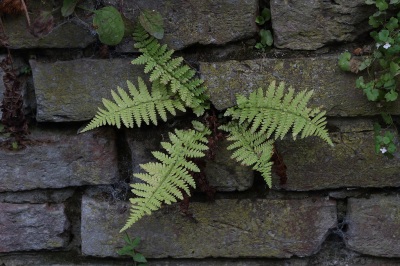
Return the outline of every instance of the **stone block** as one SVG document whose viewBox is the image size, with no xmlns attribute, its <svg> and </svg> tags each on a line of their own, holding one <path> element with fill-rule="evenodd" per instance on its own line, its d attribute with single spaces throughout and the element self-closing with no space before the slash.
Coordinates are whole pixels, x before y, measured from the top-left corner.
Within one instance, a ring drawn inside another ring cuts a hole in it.
<svg viewBox="0 0 400 266">
<path fill-rule="evenodd" d="M 286 87 L 291 86 L 298 92 L 306 89 L 315 91 L 309 103 L 310 108 L 323 106 L 323 110 L 327 110 L 327 116 L 361 116 L 380 115 L 381 109 L 378 108 L 376 103 L 368 101 L 362 89 L 356 88 L 356 81 L 358 75 L 340 70 L 338 63 L 338 55 L 306 58 L 276 59 L 258 59 L 254 60 L 217 62 L 213 63 L 203 62 L 200 63 L 200 70 L 211 97 L 211 101 L 217 109 L 222 110 L 236 104 L 236 93 L 247 95 L 260 87 L 267 88 L 270 83 L 274 80 L 278 82 L 285 81 Z M 392 114 L 400 114 L 400 103 L 396 102 L 386 110 Z"/>
<path fill-rule="evenodd" d="M 66 189 L 49 190 L 51 189 L 43 190 L 24 191 L 18 192 L 6 192 L 0 193 L 0 202 L 7 203 L 31 203 L 35 204 L 42 203 L 61 203 L 65 201 L 69 198 L 73 196 L 75 189 L 73 188 L 64 188 Z"/>
<path fill-rule="evenodd" d="M 60 188 L 72 186 L 107 184 L 115 182 L 118 175 L 117 159 L 115 139 L 115 131 L 111 128 L 104 128 L 91 131 L 78 135 L 77 133 L 78 127 L 69 125 L 64 127 L 30 128 L 32 134 L 28 136 L 30 140 L 25 143 L 27 149 L 16 151 L 11 151 L 0 148 L 0 163 L 2 166 L 0 169 L 0 192 L 7 191 L 13 191 L 30 190 L 40 188 Z"/>
<path fill-rule="evenodd" d="M 373 187 L 400 186 L 399 174 L 400 166 L 400 154 L 398 151 L 394 153 L 395 158 L 391 160 L 381 154 L 376 154 L 374 144 L 374 132 L 367 128 L 364 132 L 361 128 L 359 132 L 340 132 L 331 133 L 330 136 L 334 143 L 334 147 L 329 146 L 326 142 L 317 137 L 310 137 L 293 141 L 291 136 L 284 137 L 284 140 L 277 140 L 275 144 L 287 167 L 287 183 L 283 186 L 278 186 L 279 178 L 274 175 L 273 184 L 277 187 L 299 191 L 329 189 L 345 187 Z M 344 130 L 348 129 L 348 126 L 343 126 Z"/>
<path fill-rule="evenodd" d="M 254 177 L 253 172 L 250 167 L 242 167 L 237 163 L 230 159 L 230 151 L 225 150 L 229 143 L 226 140 L 218 143 L 218 147 L 216 150 L 216 158 L 214 161 L 206 159 L 206 165 L 205 172 L 210 185 L 217 187 L 217 191 L 242 191 L 250 188 L 253 184 Z M 145 173 L 145 171 L 138 165 L 157 161 L 151 153 L 153 151 L 158 151 L 165 152 L 160 143 L 164 141 L 169 141 L 168 132 L 174 132 L 174 128 L 169 127 L 168 124 L 162 123 L 156 127 L 152 126 L 143 128 L 126 129 L 126 134 L 128 143 L 132 156 L 132 173 Z M 141 180 L 132 176 L 132 182 L 142 182 Z"/>
<path fill-rule="evenodd" d="M 89 24 L 92 24 L 92 17 L 86 19 L 84 15 L 90 12 L 77 8 L 76 12 L 79 17 L 79 19 L 73 15 L 68 18 L 64 18 L 61 14 L 60 10 L 54 11 L 52 14 L 54 18 L 54 29 L 48 34 L 37 40 L 27 32 L 27 20 L 25 14 L 17 15 L 6 15 L 3 20 L 5 32 L 9 38 L 8 41 L 10 48 L 15 49 L 48 48 L 84 48 L 98 40 L 96 33 L 93 34 L 88 25 L 82 24 L 82 20 Z M 62 0 L 47 1 L 31 0 L 28 9 L 32 23 L 39 11 L 51 11 L 63 4 Z M 81 5 L 87 8 L 94 9 L 94 1 L 90 0 L 91 1 L 86 1 Z"/>
<path fill-rule="evenodd" d="M 308 256 L 317 252 L 321 244 L 329 233 L 329 229 L 336 227 L 336 205 L 335 201 L 318 198 L 309 198 L 300 200 L 269 200 L 261 199 L 251 200 L 247 199 L 239 200 L 228 199 L 216 200 L 213 204 L 194 202 L 190 204 L 190 210 L 194 215 L 194 219 L 187 219 L 180 211 L 179 204 L 168 205 L 136 222 L 127 232 L 132 237 L 142 237 L 141 243 L 137 250 L 147 258 L 190 258 L 223 257 L 235 258 L 242 257 L 265 257 L 288 258 L 294 255 L 299 256 Z M 82 253 L 88 256 L 109 257 L 118 257 L 117 252 L 124 244 L 123 235 L 119 231 L 125 223 L 129 215 L 129 211 L 122 212 L 129 204 L 122 202 L 112 205 L 100 200 L 83 196 L 82 203 Z"/>
<path fill-rule="evenodd" d="M 192 45 L 197 44 L 205 45 L 212 44 L 221 45 L 230 42 L 249 38 L 257 34 L 258 28 L 255 22 L 258 6 L 258 1 L 254 0 L 238 1 L 240 0 L 223 0 L 209 1 L 199 0 L 195 1 L 175 0 L 156 0 L 152 1 L 144 0 L 138 0 L 137 3 L 141 9 L 147 9 L 156 10 L 161 13 L 164 21 L 164 37 L 160 42 L 168 45 L 169 49 L 179 50 Z M 133 21 L 136 21 L 139 14 L 139 10 L 132 1 L 123 1 L 123 9 L 127 17 Z M 133 46 L 132 37 L 125 38 L 117 47 L 117 51 L 124 52 L 135 52 Z M 108 0 L 104 3 L 119 8 L 120 4 L 120 0 Z"/>
<path fill-rule="evenodd" d="M 126 80 L 130 80 L 137 87 L 137 77 L 141 76 L 146 80 L 148 80 L 143 72 L 143 66 L 136 66 L 130 65 L 130 59 L 95 60 L 89 59 L 79 59 L 70 61 L 60 61 L 53 63 L 47 63 L 31 60 L 30 63 L 32 70 L 37 101 L 37 121 L 42 122 L 57 122 L 80 121 L 89 120 L 93 118 L 98 111 L 98 107 L 105 109 L 101 99 L 104 98 L 114 101 L 111 94 L 111 90 L 117 91 L 117 86 L 127 90 Z"/>
<path fill-rule="evenodd" d="M 315 50 L 327 44 L 339 42 L 352 42 L 362 34 L 367 32 L 373 28 L 368 23 L 368 18 L 378 10 L 374 5 L 366 5 L 364 0 L 347 1 L 339 0 L 326 1 L 322 0 L 310 1 L 306 0 L 294 1 L 271 0 L 271 18 L 274 37 L 274 45 L 279 48 L 286 48 L 296 50 Z"/>
<path fill-rule="evenodd" d="M 383 257 L 400 257 L 400 201 L 397 195 L 372 195 L 369 199 L 361 198 L 352 198 L 348 199 L 347 219 L 348 227 L 345 238 L 346 246 L 355 251 L 365 254 Z"/>
<path fill-rule="evenodd" d="M 33 250 L 53 249 L 65 247 L 68 243 L 69 237 L 68 231 L 69 223 L 65 213 L 65 208 L 64 204 L 55 204 L 50 206 L 47 204 L 18 204 L 0 203 L 0 252 L 24 251 Z"/>
</svg>

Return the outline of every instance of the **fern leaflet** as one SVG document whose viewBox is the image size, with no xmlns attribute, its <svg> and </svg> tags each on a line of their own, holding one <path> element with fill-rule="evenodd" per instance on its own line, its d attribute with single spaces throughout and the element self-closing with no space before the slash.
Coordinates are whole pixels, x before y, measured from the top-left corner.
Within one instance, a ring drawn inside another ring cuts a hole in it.
<svg viewBox="0 0 400 266">
<path fill-rule="evenodd" d="M 289 92 L 283 98 L 284 84 L 282 81 L 276 90 L 275 81 L 273 81 L 264 95 L 262 87 L 256 91 L 251 93 L 248 99 L 245 96 L 237 94 L 237 106 L 230 108 L 225 112 L 225 116 L 231 115 L 233 119 L 239 119 L 239 125 L 246 121 L 251 122 L 251 133 L 258 131 L 263 132 L 267 131 L 268 139 L 275 131 L 275 138 L 284 137 L 291 127 L 292 129 L 292 135 L 294 139 L 301 131 L 301 138 L 314 135 L 320 137 L 332 146 L 333 144 L 325 127 L 326 123 L 324 115 L 325 111 L 321 112 L 319 108 L 311 109 L 306 106 L 314 91 L 307 92 L 305 91 L 299 92 L 293 100 L 294 89 L 289 88 Z"/>
<path fill-rule="evenodd" d="M 172 143 L 166 142 L 161 143 L 163 147 L 168 153 L 168 155 L 154 150 L 153 155 L 162 163 L 148 163 L 140 166 L 149 173 L 145 174 L 139 173 L 134 175 L 147 183 L 140 183 L 132 184 L 132 192 L 139 197 L 130 199 L 132 204 L 130 216 L 126 224 L 121 230 L 121 232 L 127 229 L 143 216 L 150 213 L 160 208 L 163 201 L 168 204 L 183 198 L 181 190 L 183 190 L 190 195 L 188 184 L 195 188 L 195 183 L 193 177 L 189 174 L 188 170 L 199 172 L 200 170 L 194 163 L 186 160 L 186 158 L 204 157 L 203 151 L 207 150 L 208 146 L 203 143 L 209 142 L 204 136 L 212 132 L 199 122 L 193 122 L 196 129 L 200 129 L 202 131 L 192 130 L 175 130 L 175 134 L 171 133 L 169 136 Z"/>
<path fill-rule="evenodd" d="M 174 50 L 168 50 L 166 45 L 160 45 L 157 39 L 152 36 L 149 36 L 138 20 L 133 37 L 136 42 L 134 46 L 139 49 L 139 51 L 144 53 L 130 63 L 140 65 L 145 63 L 145 73 L 151 72 L 150 77 L 150 81 L 152 82 L 158 79 L 165 85 L 170 84 L 173 93 L 177 93 L 183 102 L 189 107 L 193 109 L 195 113 L 199 116 L 204 113 L 205 109 L 209 108 L 209 104 L 205 102 L 209 99 L 209 96 L 205 95 L 206 87 L 202 86 L 203 80 L 193 78 L 196 72 L 185 65 L 182 66 L 183 58 L 181 57 L 171 59 Z"/>
<path fill-rule="evenodd" d="M 117 87 L 119 95 L 113 91 L 111 91 L 115 103 L 103 98 L 103 103 L 107 110 L 99 109 L 99 111 L 92 120 L 80 133 L 87 131 L 106 124 L 115 125 L 120 128 L 122 122 L 126 127 L 130 128 L 134 127 L 135 121 L 139 128 L 143 120 L 148 125 L 150 121 L 157 126 L 157 112 L 165 122 L 167 119 L 166 109 L 167 110 L 174 115 L 176 114 L 175 110 L 177 109 L 186 112 L 185 108 L 183 104 L 180 100 L 175 100 L 172 93 L 167 91 L 167 87 L 159 82 L 159 80 L 155 80 L 152 85 L 151 95 L 148 91 L 147 87 L 142 79 L 138 76 L 138 83 L 139 91 L 131 82 L 127 81 L 129 91 L 133 98 L 131 99 L 126 92 L 119 87 Z"/>
</svg>

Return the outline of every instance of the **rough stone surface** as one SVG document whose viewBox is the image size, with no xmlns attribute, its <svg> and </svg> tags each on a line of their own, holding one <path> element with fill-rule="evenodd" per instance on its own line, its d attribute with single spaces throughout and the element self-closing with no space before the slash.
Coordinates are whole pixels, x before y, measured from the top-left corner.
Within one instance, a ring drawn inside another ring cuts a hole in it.
<svg viewBox="0 0 400 266">
<path fill-rule="evenodd" d="M 399 174 L 400 166 L 400 154 L 398 151 L 394 153 L 395 158 L 391 160 L 381 154 L 376 154 L 374 144 L 374 131 L 365 130 L 360 132 L 337 132 L 329 134 L 335 146 L 330 146 L 318 137 L 311 137 L 294 141 L 291 137 L 284 138 L 284 140 L 277 140 L 275 144 L 287 167 L 287 174 L 288 178 L 287 183 L 283 186 L 278 186 L 279 178 L 275 175 L 273 179 L 274 186 L 292 190 L 302 191 L 309 190 L 330 189 L 344 187 L 371 187 L 400 186 Z"/>
<path fill-rule="evenodd" d="M 347 217 L 348 227 L 345 239 L 347 247 L 360 253 L 384 257 L 400 257 L 400 200 L 398 195 L 373 195 L 368 199 L 349 198 L 348 203 Z"/>
<path fill-rule="evenodd" d="M 67 189 L 49 190 L 36 190 L 32 191 L 14 192 L 6 192 L 0 193 L 0 202 L 9 203 L 31 203 L 35 204 L 44 203 L 61 203 L 74 195 L 75 189 L 73 188 L 65 188 Z"/>
<path fill-rule="evenodd" d="M 4 252 L 28 250 L 36 250 L 60 248 L 66 246 L 68 239 L 68 232 L 69 222 L 64 212 L 66 207 L 62 204 L 57 204 L 53 205 L 43 204 L 34 205 L 30 204 L 18 204 L 0 203 L 0 252 Z"/>
<path fill-rule="evenodd" d="M 156 10 L 161 13 L 164 21 L 164 37 L 161 42 L 167 44 L 170 49 L 178 50 L 197 43 L 202 45 L 213 44 L 218 45 L 233 41 L 249 38 L 257 34 L 257 26 L 255 22 L 258 6 L 258 1 L 254 0 L 238 1 L 240 0 L 221 0 L 211 1 L 199 0 L 195 1 L 175 0 L 157 0 L 153 1 L 143 0 L 138 0 L 137 3 L 142 9 L 147 9 Z M 132 1 L 124 1 L 123 6 L 126 17 L 135 22 L 140 12 Z M 119 51 L 130 52 L 134 51 L 133 48 L 132 37 L 123 39 L 120 45 Z M 119 8 L 120 0 L 107 0 L 105 5 L 113 5 Z"/>
<path fill-rule="evenodd" d="M 27 20 L 25 14 L 17 15 L 6 15 L 3 21 L 6 34 L 9 37 L 8 42 L 11 49 L 38 48 L 83 48 L 93 43 L 97 40 L 96 34 L 92 34 L 87 25 L 83 24 L 80 20 L 73 16 L 70 19 L 62 17 L 60 10 L 59 10 L 52 13 L 54 20 L 54 29 L 47 35 L 37 40 L 27 32 Z M 59 0 L 49 1 L 31 0 L 27 10 L 30 12 L 31 23 L 40 10 L 50 11 L 62 5 L 63 1 Z M 76 12 L 80 19 L 85 21 L 87 23 L 91 24 L 92 18 L 85 19 L 85 14 L 90 13 L 77 8 Z M 93 1 L 86 1 L 81 5 L 87 8 L 94 9 Z"/>
<path fill-rule="evenodd" d="M 300 1 L 291 1 L 271 0 L 271 18 L 274 35 L 274 45 L 279 48 L 287 48 L 297 50 L 315 50 L 327 44 L 337 42 L 349 42 L 353 41 L 359 36 L 372 28 L 368 23 L 369 16 L 376 12 L 376 6 L 366 5 L 364 0 L 347 1 L 341 0 L 336 0 L 330 1 L 320 0 L 310 1 L 306 0 Z"/>
<path fill-rule="evenodd" d="M 218 63 L 200 63 L 200 70 L 211 97 L 211 101 L 217 109 L 222 110 L 236 104 L 236 93 L 247 95 L 260 87 L 267 88 L 271 81 L 276 80 L 285 82 L 287 87 L 291 86 L 298 92 L 305 89 L 309 90 L 313 89 L 314 93 L 308 105 L 313 108 L 323 105 L 323 110 L 327 110 L 327 116 L 358 116 L 377 115 L 382 112 L 375 103 L 368 101 L 361 89 L 356 88 L 355 83 L 358 75 L 340 70 L 336 55 L 311 58 L 275 59 L 264 59 L 241 61 L 230 61 Z M 400 114 L 400 103 L 396 102 L 387 110 L 392 114 Z"/>
<path fill-rule="evenodd" d="M 127 88 L 126 80 L 130 80 L 136 87 L 138 75 L 144 77 L 142 66 L 134 66 L 129 64 L 131 60 L 127 59 L 97 60 L 83 59 L 68 61 L 61 61 L 53 63 L 44 63 L 31 60 L 30 63 L 32 69 L 37 101 L 37 120 L 41 122 L 56 122 L 79 121 L 89 120 L 93 118 L 97 112 L 99 107 L 103 107 L 102 98 L 113 100 L 110 91 L 112 90 L 116 91 L 118 86 L 125 89 Z"/>
<path fill-rule="evenodd" d="M 226 149 L 228 143 L 224 141 L 218 144 L 216 159 L 214 161 L 210 160 L 206 160 L 206 167 L 205 172 L 210 185 L 217 187 L 218 191 L 242 191 L 251 187 L 254 179 L 253 172 L 250 167 L 242 167 L 234 161 L 229 159 L 231 154 Z M 153 151 L 158 151 L 165 152 L 160 143 L 163 141 L 169 141 L 168 132 L 172 132 L 175 130 L 169 126 L 171 124 L 163 124 L 156 127 L 149 127 L 137 129 L 127 129 L 126 134 L 128 143 L 132 156 L 132 173 L 145 173 L 145 171 L 138 165 L 157 161 L 151 153 Z M 142 182 L 141 180 L 132 176 L 132 182 Z"/>
<path fill-rule="evenodd" d="M 18 151 L 10 151 L 3 148 L 0 151 L 0 192 L 7 191 L 13 191 L 30 190 L 40 188 L 59 188 L 72 186 L 104 184 L 113 183 L 118 175 L 115 136 L 114 130 L 110 128 L 103 128 L 77 135 L 77 127 L 69 126 L 63 127 L 51 128 L 30 128 L 32 134 L 29 137 L 30 141 L 26 143 L 26 149 Z"/>
<path fill-rule="evenodd" d="M 190 203 L 190 210 L 194 215 L 194 220 L 187 220 L 180 211 L 179 204 L 167 206 L 149 216 L 144 217 L 134 224 L 128 231 L 129 236 L 142 236 L 141 246 L 137 249 L 147 258 L 163 258 L 167 257 L 178 258 L 231 257 L 270 257 L 287 258 L 294 255 L 301 256 L 308 256 L 318 251 L 320 245 L 324 240 L 330 229 L 336 227 L 336 202 L 323 198 L 310 198 L 301 200 L 265 200 L 261 199 L 251 200 L 216 200 L 214 204 L 204 203 Z M 108 256 L 117 257 L 117 252 L 124 244 L 119 232 L 129 216 L 129 211 L 121 214 L 121 210 L 128 204 L 120 202 L 115 205 L 111 205 L 107 202 L 83 196 L 82 201 L 82 253 L 86 255 L 104 257 Z"/>
</svg>

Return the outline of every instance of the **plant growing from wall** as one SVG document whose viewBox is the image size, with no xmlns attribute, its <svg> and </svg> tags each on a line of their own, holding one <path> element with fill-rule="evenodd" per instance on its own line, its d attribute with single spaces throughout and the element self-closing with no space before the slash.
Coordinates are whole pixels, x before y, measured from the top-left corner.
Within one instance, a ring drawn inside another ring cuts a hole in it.
<svg viewBox="0 0 400 266">
<path fill-rule="evenodd" d="M 260 30 L 259 34 L 261 38 L 261 41 L 255 45 L 255 48 L 260 49 L 264 51 L 267 46 L 272 46 L 273 42 L 273 38 L 270 30 L 266 30 L 264 28 Z M 270 20 L 271 16 L 271 14 L 270 9 L 266 8 L 264 8 L 261 13 L 259 17 L 258 15 L 255 21 L 258 25 L 263 26 L 266 22 Z"/>
<path fill-rule="evenodd" d="M 130 239 L 127 233 L 126 233 L 124 237 L 125 241 L 129 244 L 125 246 L 119 251 L 118 252 L 119 255 L 128 255 L 132 257 L 134 264 L 134 266 L 148 266 L 147 264 L 143 264 L 143 262 L 147 262 L 147 261 L 143 255 L 139 253 L 135 252 L 135 250 L 134 249 L 139 245 L 141 238 L 136 238 L 133 240 Z M 136 264 L 139 263 L 141 264 Z"/>
<path fill-rule="evenodd" d="M 269 138 L 274 134 L 276 138 L 285 136 L 291 128 L 293 139 L 301 133 L 301 137 L 318 136 L 333 145 L 324 127 L 326 123 L 324 113 L 318 108 L 313 109 L 307 108 L 307 104 L 313 92 L 302 91 L 293 98 L 294 90 L 290 88 L 288 93 L 284 94 L 284 82 L 277 86 L 272 82 L 264 95 L 262 88 L 250 94 L 248 98 L 237 94 L 237 106 L 230 108 L 225 112 L 225 116 L 230 116 L 233 121 L 219 128 L 230 133 L 228 139 L 235 142 L 228 149 L 239 149 L 231 156 L 245 165 L 252 165 L 254 170 L 260 171 L 269 187 L 272 185 L 270 172 L 272 165 L 271 158 L 275 150 L 273 144 L 274 140 Z M 195 72 L 187 66 L 182 64 L 183 58 L 172 58 L 173 50 L 167 50 L 166 45 L 161 46 L 155 38 L 149 35 L 138 21 L 134 34 L 135 46 L 142 54 L 131 64 L 145 64 L 144 73 L 150 73 L 150 80 L 153 84 L 151 94 L 147 90 L 143 82 L 139 78 L 139 92 L 133 85 L 127 82 L 132 99 L 122 89 L 118 88 L 119 96 L 112 91 L 114 102 L 102 99 L 107 110 L 100 109 L 97 115 L 81 132 L 86 131 L 105 124 L 115 125 L 119 128 L 122 123 L 127 127 L 140 126 L 142 121 L 157 124 L 156 113 L 166 120 L 165 108 L 174 114 L 174 108 L 182 110 L 184 105 L 192 109 L 199 117 L 210 104 L 206 101 L 209 97 L 205 94 L 206 88 L 202 86 L 203 80 L 194 78 Z M 153 155 L 162 163 L 148 163 L 141 166 L 148 174 L 133 174 L 147 183 L 132 184 L 132 192 L 138 197 L 130 199 L 132 205 L 130 217 L 121 231 L 125 230 L 143 216 L 161 207 L 162 203 L 169 204 L 183 198 L 183 192 L 190 194 L 189 186 L 195 187 L 195 182 L 190 172 L 200 172 L 199 168 L 191 159 L 205 156 L 208 141 L 206 136 L 211 133 L 208 127 L 197 121 L 192 121 L 194 129 L 177 130 L 169 135 L 171 143 L 167 142 L 161 143 L 167 154 L 155 151 Z"/>
<path fill-rule="evenodd" d="M 356 88 L 362 88 L 369 101 L 378 102 L 380 107 L 386 107 L 398 99 L 397 85 L 395 77 L 400 74 L 400 41 L 399 24 L 400 12 L 391 17 L 387 15 L 392 11 L 388 11 L 390 3 L 399 7 L 400 0 L 391 0 L 389 4 L 385 0 L 366 0 L 365 3 L 369 5 L 375 4 L 378 9 L 378 11 L 369 17 L 369 24 L 375 28 L 380 30 L 369 33 L 375 42 L 371 55 L 367 56 L 360 62 L 355 60 L 351 60 L 351 55 L 348 51 L 339 56 L 339 65 L 342 70 L 356 72 L 367 69 L 369 77 L 360 76 L 356 82 Z M 393 153 L 397 148 L 392 141 L 393 137 L 389 142 L 387 137 L 382 137 L 386 140 L 384 142 L 381 136 L 375 136 L 375 149 L 376 153 L 382 153 L 389 158 L 393 158 Z M 397 130 L 392 121 L 390 114 L 382 111 L 382 116 L 385 122 Z M 375 124 L 374 129 L 376 130 L 380 126 Z M 385 133 L 390 135 L 392 134 L 388 131 Z"/>
</svg>

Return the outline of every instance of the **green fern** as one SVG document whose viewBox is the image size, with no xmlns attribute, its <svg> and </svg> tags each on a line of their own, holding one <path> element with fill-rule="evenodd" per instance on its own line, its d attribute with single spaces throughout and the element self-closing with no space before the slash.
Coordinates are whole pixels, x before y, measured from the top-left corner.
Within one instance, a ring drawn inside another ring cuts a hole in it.
<svg viewBox="0 0 400 266">
<path fill-rule="evenodd" d="M 176 115 L 175 109 L 185 112 L 185 107 L 181 101 L 174 98 L 172 93 L 168 91 L 165 85 L 156 80 L 152 84 L 151 96 L 147 87 L 142 79 L 138 76 L 138 82 L 139 92 L 131 82 L 127 81 L 129 91 L 133 98 L 132 100 L 126 92 L 119 87 L 117 87 L 119 95 L 113 91 L 111 91 L 115 103 L 103 98 L 103 103 L 107 110 L 107 111 L 100 108 L 98 113 L 92 120 L 80 133 L 87 131 L 106 124 L 115 125 L 120 128 L 122 122 L 126 127 L 130 128 L 134 127 L 134 121 L 140 128 L 142 120 L 148 125 L 150 121 L 156 125 L 157 125 L 157 112 L 165 122 L 167 119 L 166 109 L 172 114 Z"/>
<path fill-rule="evenodd" d="M 303 91 L 297 94 L 293 100 L 294 90 L 290 87 L 288 92 L 283 98 L 284 84 L 282 81 L 276 90 L 275 81 L 270 84 L 265 96 L 262 87 L 256 91 L 251 93 L 248 99 L 245 96 L 237 94 L 237 106 L 229 109 L 225 112 L 225 116 L 231 115 L 233 119 L 239 119 L 239 125 L 246 121 L 251 122 L 251 132 L 253 133 L 258 130 L 267 134 L 268 139 L 275 131 L 275 138 L 284 137 L 291 127 L 292 129 L 292 135 L 294 139 L 302 131 L 301 138 L 314 135 L 320 137 L 332 146 L 334 146 L 324 126 L 326 125 L 325 111 L 321 112 L 319 107 L 312 110 L 306 106 L 314 91 Z"/>
<path fill-rule="evenodd" d="M 324 116 L 325 112 L 320 112 L 319 108 L 312 110 L 306 106 L 313 92 L 302 91 L 293 99 L 294 90 L 290 87 L 287 95 L 283 96 L 284 84 L 282 81 L 276 90 L 275 81 L 270 84 L 270 85 L 265 95 L 261 87 L 256 91 L 251 93 L 248 99 L 246 97 L 237 94 L 237 107 L 230 108 L 225 112 L 225 116 L 231 115 L 236 120 L 227 125 L 220 126 L 221 129 L 231 133 L 227 139 L 236 142 L 228 147 L 229 150 L 238 148 L 233 154 L 231 158 L 235 159 L 245 165 L 253 165 L 253 170 L 259 170 L 270 188 L 272 184 L 271 177 L 271 171 L 272 163 L 270 160 L 273 153 L 273 140 L 268 138 L 275 132 L 275 138 L 279 137 L 283 138 L 291 127 L 294 140 L 302 130 L 301 138 L 313 135 L 318 136 L 333 146 L 332 142 L 327 131 L 324 127 L 326 123 Z M 314 117 L 312 120 L 310 116 Z"/>
<path fill-rule="evenodd" d="M 253 133 L 248 129 L 249 123 L 245 122 L 240 125 L 236 122 L 231 122 L 231 123 L 218 127 L 221 129 L 231 133 L 227 138 L 227 140 L 236 142 L 232 144 L 226 149 L 230 150 L 238 148 L 232 155 L 231 158 L 240 162 L 244 165 L 253 165 L 253 170 L 259 171 L 262 175 L 269 187 L 271 187 L 271 168 L 273 163 L 270 160 L 273 154 L 273 140 L 268 140 L 267 134 L 260 131 Z"/>
<path fill-rule="evenodd" d="M 205 102 L 209 99 L 209 96 L 205 95 L 206 87 L 202 86 L 204 80 L 193 78 L 196 72 L 190 69 L 190 67 L 186 65 L 181 65 L 184 59 L 181 57 L 171 59 L 174 50 L 167 50 L 167 45 L 160 45 L 157 39 L 152 36 L 149 36 L 138 20 L 133 37 L 136 42 L 134 46 L 139 49 L 139 51 L 144 53 L 130 63 L 138 65 L 145 64 L 145 73 L 151 72 L 150 77 L 150 81 L 152 82 L 158 79 L 165 85 L 170 84 L 173 93 L 177 93 L 183 102 L 195 112 L 198 116 L 204 113 L 205 109 L 209 108 L 209 104 Z"/>
<path fill-rule="evenodd" d="M 200 169 L 192 162 L 186 160 L 186 158 L 204 157 L 203 151 L 208 149 L 208 145 L 202 144 L 209 142 L 204 136 L 212 132 L 200 123 L 195 121 L 193 123 L 196 129 L 200 129 L 202 131 L 192 130 L 175 130 L 175 134 L 171 133 L 169 135 L 172 144 L 168 142 L 161 142 L 162 146 L 167 151 L 169 155 L 156 151 L 151 153 L 162 163 L 148 163 L 140 166 L 149 173 L 145 174 L 139 173 L 133 175 L 147 183 L 140 183 L 132 184 L 132 192 L 139 197 L 130 199 L 132 207 L 130 216 L 126 224 L 121 230 L 121 232 L 125 230 L 143 216 L 150 213 L 160 208 L 163 202 L 170 204 L 178 199 L 183 199 L 182 190 L 189 194 L 190 192 L 188 185 L 195 187 L 195 183 L 193 177 L 189 174 L 188 170 L 195 172 L 200 172 Z"/>
</svg>

